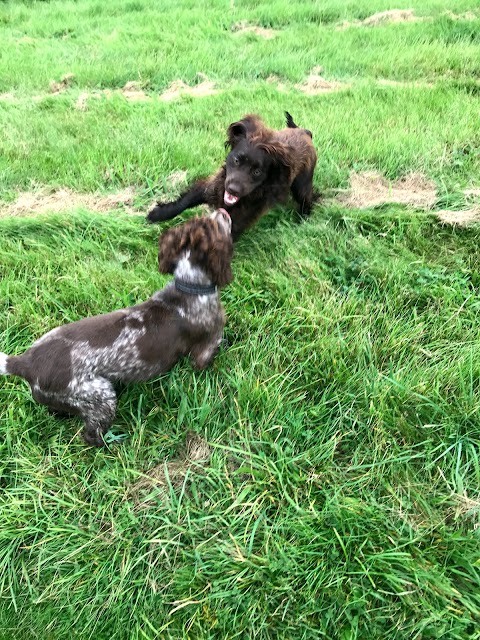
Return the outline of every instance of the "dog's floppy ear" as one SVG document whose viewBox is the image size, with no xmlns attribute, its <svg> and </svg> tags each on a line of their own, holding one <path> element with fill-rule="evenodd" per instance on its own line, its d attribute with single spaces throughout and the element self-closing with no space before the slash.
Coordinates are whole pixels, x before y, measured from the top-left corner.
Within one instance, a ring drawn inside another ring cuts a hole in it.
<svg viewBox="0 0 480 640">
<path fill-rule="evenodd" d="M 278 141 L 273 141 L 269 142 L 262 142 L 257 146 L 267 152 L 277 164 L 281 164 L 285 167 L 290 169 L 292 161 L 292 153 L 289 147 L 282 143 Z"/>
<path fill-rule="evenodd" d="M 231 264 L 233 252 L 233 246 L 231 238 L 222 238 L 216 239 L 214 246 L 210 248 L 207 254 L 207 269 L 214 284 L 221 288 L 230 283 L 233 279 L 233 274 L 231 268 Z"/>
<path fill-rule="evenodd" d="M 162 273 L 173 273 L 177 264 L 181 253 L 185 246 L 186 238 L 184 226 L 170 228 L 162 233 L 159 240 L 159 248 L 158 259 L 159 271 Z"/>
<path fill-rule="evenodd" d="M 258 117 L 254 115 L 247 115 L 240 121 L 230 124 L 227 130 L 228 139 L 225 143 L 226 148 L 230 147 L 233 149 L 234 147 L 240 140 L 245 138 L 258 130 L 258 129 L 261 124 Z"/>
</svg>

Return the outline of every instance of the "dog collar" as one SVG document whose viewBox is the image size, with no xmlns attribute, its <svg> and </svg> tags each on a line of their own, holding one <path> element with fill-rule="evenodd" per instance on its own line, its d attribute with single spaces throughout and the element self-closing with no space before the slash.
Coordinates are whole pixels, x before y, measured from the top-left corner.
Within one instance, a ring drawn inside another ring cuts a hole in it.
<svg viewBox="0 0 480 640">
<path fill-rule="evenodd" d="M 217 286 L 212 284 L 213 285 L 202 285 L 190 284 L 177 279 L 175 279 L 175 286 L 178 291 L 191 295 L 206 295 L 210 294 L 217 293 Z"/>
</svg>

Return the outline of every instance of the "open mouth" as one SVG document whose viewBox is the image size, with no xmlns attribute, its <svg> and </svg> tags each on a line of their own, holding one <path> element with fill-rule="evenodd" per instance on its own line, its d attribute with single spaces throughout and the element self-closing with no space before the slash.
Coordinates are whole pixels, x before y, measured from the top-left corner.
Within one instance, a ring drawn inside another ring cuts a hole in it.
<svg viewBox="0 0 480 640">
<path fill-rule="evenodd" d="M 226 205 L 231 206 L 238 202 L 239 198 L 240 197 L 235 196 L 227 191 L 225 191 L 224 194 L 224 201 Z"/>
</svg>

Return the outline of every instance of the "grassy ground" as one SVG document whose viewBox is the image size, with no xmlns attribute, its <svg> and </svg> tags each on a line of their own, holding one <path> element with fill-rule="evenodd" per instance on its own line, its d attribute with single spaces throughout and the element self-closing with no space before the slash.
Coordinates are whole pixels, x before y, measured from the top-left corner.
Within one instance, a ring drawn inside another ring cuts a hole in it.
<svg viewBox="0 0 480 640">
<path fill-rule="evenodd" d="M 73 638 L 117 639 L 200 638 L 480 639 L 480 435 L 479 230 L 441 227 L 430 214 L 394 206 L 354 211 L 323 201 L 304 225 L 286 208 L 270 213 L 236 245 L 234 283 L 221 294 L 228 314 L 228 345 L 208 371 L 196 374 L 185 361 L 161 378 L 122 390 L 113 434 L 129 438 L 100 452 L 86 447 L 77 435 L 80 422 L 55 418 L 33 402 L 25 383 L 10 377 L 0 381 L 0 639 Z M 134 185 L 138 210 L 169 187 L 167 175 L 186 168 L 189 178 L 212 171 L 223 157 L 225 126 L 248 111 L 258 111 L 271 126 L 282 126 L 284 109 L 312 131 L 320 155 L 315 186 L 322 193 L 348 185 L 349 170 L 374 169 L 391 178 L 420 170 L 437 183 L 438 207 L 463 205 L 462 189 L 480 186 L 479 120 L 480 14 L 476 1 L 209 2 L 142 0 L 18 2 L 0 4 L 1 67 L 0 82 L 0 197 L 9 202 L 22 190 L 42 187 L 107 192 Z M 104 215 L 75 210 L 67 214 L 0 219 L 0 350 L 17 354 L 53 325 L 141 301 L 166 282 L 156 271 L 156 243 L 160 229 L 120 211 Z M 361 20 L 380 10 L 413 8 L 422 21 L 337 29 L 343 21 Z M 218 94 L 165 102 L 157 97 L 176 79 L 195 86 L 205 78 L 215 81 Z M 324 78 L 350 84 L 343 90 L 311 97 L 295 88 L 320 64 Z M 189 431 L 209 445 L 208 459 L 189 461 L 185 450 Z M 118 89 L 135 79 L 152 99 L 129 103 Z M 242 21 L 278 31 L 272 39 L 231 30 Z M 65 92 L 50 96 L 49 83 L 71 72 L 75 76 Z M 97 91 L 84 111 L 75 107 L 80 94 Z"/>
</svg>

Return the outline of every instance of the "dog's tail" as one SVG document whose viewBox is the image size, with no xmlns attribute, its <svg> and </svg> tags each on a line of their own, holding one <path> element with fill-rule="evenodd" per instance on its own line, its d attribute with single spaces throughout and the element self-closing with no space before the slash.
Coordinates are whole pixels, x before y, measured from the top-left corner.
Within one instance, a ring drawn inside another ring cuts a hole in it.
<svg viewBox="0 0 480 640">
<path fill-rule="evenodd" d="M 287 128 L 299 128 L 297 124 L 294 121 L 290 113 L 286 111 L 285 112 Z M 302 130 L 311 138 L 313 138 L 312 132 L 310 130 L 304 129 Z"/>
<path fill-rule="evenodd" d="M 8 358 L 7 354 L 0 352 L 0 374 L 4 375 L 8 375 L 9 374 L 8 367 Z"/>
<path fill-rule="evenodd" d="M 29 378 L 29 369 L 28 358 L 26 359 L 23 354 L 16 356 L 10 356 L 0 351 L 0 375 L 13 375 L 22 377 L 28 380 Z"/>
<path fill-rule="evenodd" d="M 290 128 L 298 128 L 298 127 L 295 123 L 291 115 L 288 111 L 285 111 L 286 121 L 287 127 Z"/>
</svg>

